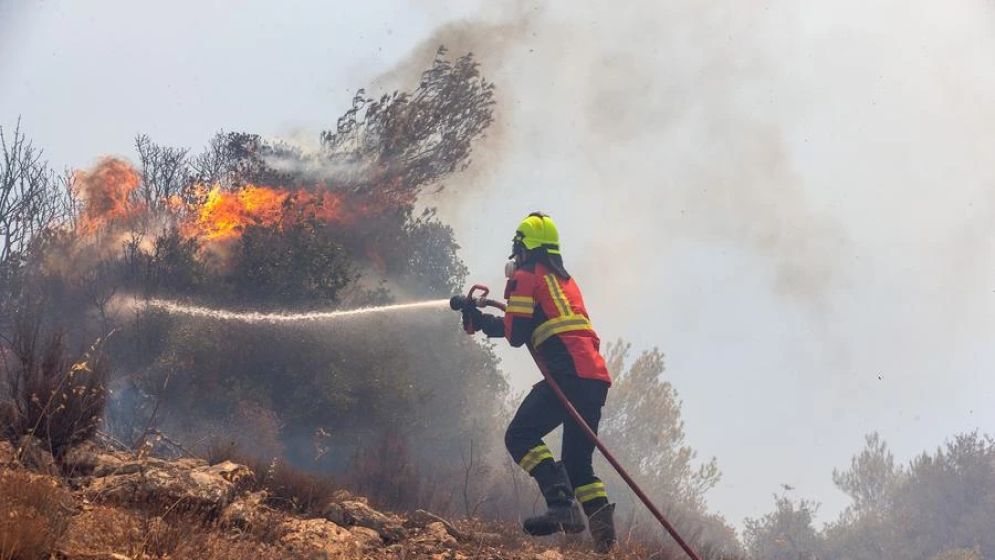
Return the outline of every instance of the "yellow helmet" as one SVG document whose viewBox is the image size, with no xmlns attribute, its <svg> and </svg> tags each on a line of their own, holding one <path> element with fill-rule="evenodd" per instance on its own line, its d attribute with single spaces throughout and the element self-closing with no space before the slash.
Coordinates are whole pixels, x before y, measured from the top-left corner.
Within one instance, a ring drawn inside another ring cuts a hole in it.
<svg viewBox="0 0 995 560">
<path fill-rule="evenodd" d="M 513 242 L 517 245 L 524 246 L 527 250 L 544 249 L 547 254 L 560 255 L 558 233 L 556 225 L 549 216 L 541 212 L 532 212 L 518 226 Z"/>
</svg>

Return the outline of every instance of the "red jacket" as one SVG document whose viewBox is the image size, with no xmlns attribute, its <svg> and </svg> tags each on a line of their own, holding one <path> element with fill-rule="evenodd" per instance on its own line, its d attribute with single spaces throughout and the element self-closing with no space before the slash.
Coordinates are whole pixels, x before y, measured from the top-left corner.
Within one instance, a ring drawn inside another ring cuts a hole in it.
<svg viewBox="0 0 995 560">
<path fill-rule="evenodd" d="M 550 375 L 576 375 L 582 378 L 599 380 L 611 384 L 611 378 L 600 352 L 600 340 L 592 326 L 579 288 L 573 279 L 562 279 L 542 263 L 530 263 L 517 270 L 506 286 L 507 309 L 504 318 L 504 335 L 514 347 L 526 344 L 539 368 Z"/>
</svg>

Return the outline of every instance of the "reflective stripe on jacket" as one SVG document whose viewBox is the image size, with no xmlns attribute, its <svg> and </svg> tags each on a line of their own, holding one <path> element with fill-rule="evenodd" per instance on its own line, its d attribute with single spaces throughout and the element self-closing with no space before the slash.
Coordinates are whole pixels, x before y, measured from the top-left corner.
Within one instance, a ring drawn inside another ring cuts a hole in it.
<svg viewBox="0 0 995 560">
<path fill-rule="evenodd" d="M 569 374 L 611 383 L 611 378 L 600 352 L 600 340 L 592 326 L 579 288 L 573 279 L 562 279 L 541 263 L 531 263 L 517 270 L 506 286 L 507 309 L 504 318 L 505 335 L 513 346 L 527 345 L 541 370 L 554 374 Z"/>
</svg>

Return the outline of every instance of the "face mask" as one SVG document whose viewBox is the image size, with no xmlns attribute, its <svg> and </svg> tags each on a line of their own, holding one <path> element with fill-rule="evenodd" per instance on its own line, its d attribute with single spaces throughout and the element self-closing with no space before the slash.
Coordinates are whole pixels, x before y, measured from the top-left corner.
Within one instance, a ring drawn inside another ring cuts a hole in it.
<svg viewBox="0 0 995 560">
<path fill-rule="evenodd" d="M 517 269 L 517 264 L 515 260 L 511 260 L 506 262 L 504 269 L 505 274 L 506 278 L 511 279 L 514 275 L 514 274 Z"/>
</svg>

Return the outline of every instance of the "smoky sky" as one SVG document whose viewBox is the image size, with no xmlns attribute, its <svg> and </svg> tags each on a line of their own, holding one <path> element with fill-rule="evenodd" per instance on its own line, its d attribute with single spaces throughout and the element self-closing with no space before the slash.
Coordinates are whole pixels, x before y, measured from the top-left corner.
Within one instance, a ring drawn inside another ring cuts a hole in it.
<svg viewBox="0 0 995 560">
<path fill-rule="evenodd" d="M 992 5 L 981 2 L 727 2 L 636 2 L 621 3 L 558 3 L 370 2 L 361 4 L 177 2 L 156 6 L 124 2 L 6 2 L 0 6 L 0 120 L 7 128 L 21 115 L 23 128 L 57 165 L 88 166 L 104 154 L 130 155 L 132 136 L 142 131 L 162 143 L 198 148 L 218 129 L 245 130 L 283 139 L 313 138 L 346 108 L 356 88 L 372 84 L 371 94 L 412 85 L 440 42 L 458 54 L 471 49 L 498 90 L 497 122 L 474 152 L 473 165 L 430 201 L 454 227 L 473 279 L 498 288 L 515 223 L 530 210 L 543 209 L 560 224 L 565 260 L 584 291 L 593 321 L 604 341 L 623 337 L 639 348 L 660 347 L 667 355 L 667 374 L 682 398 L 689 442 L 705 457 L 717 456 L 724 477 L 709 503 L 735 524 L 770 509 L 781 482 L 796 487 L 792 494 L 821 501 L 820 520 L 832 520 L 846 500 L 831 484 L 831 470 L 846 465 L 869 431 L 878 430 L 903 461 L 964 430 L 994 431 L 995 349 L 995 170 L 989 160 L 995 139 L 995 22 Z M 501 349 L 504 368 L 520 391 L 539 378 L 526 355 Z"/>
</svg>

